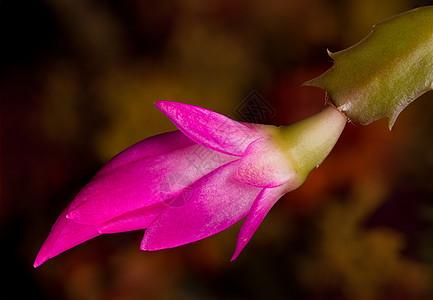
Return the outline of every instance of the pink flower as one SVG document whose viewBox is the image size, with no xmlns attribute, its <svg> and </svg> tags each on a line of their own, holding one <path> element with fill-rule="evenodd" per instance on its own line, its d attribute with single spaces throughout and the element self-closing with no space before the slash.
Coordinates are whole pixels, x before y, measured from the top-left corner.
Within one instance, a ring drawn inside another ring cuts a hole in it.
<svg viewBox="0 0 433 300">
<path fill-rule="evenodd" d="M 58 254 L 101 234 L 146 229 L 140 248 L 151 251 L 179 246 L 205 238 L 223 230 L 246 217 L 239 234 L 233 260 L 239 255 L 273 205 L 286 193 L 299 187 L 305 180 L 310 170 L 322 162 L 334 146 L 346 123 L 346 118 L 335 108 L 329 107 L 318 114 L 288 127 L 281 127 L 237 122 L 217 113 L 195 106 L 161 100 L 155 104 L 181 130 L 166 133 L 148 138 L 128 148 L 109 161 L 78 194 L 69 206 L 62 212 L 39 252 L 34 263 L 35 268 Z"/>
</svg>

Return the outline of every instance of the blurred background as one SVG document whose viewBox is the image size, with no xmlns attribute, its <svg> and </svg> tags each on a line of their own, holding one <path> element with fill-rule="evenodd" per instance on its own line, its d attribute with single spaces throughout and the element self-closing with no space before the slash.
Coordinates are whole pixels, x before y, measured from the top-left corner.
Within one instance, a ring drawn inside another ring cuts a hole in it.
<svg viewBox="0 0 433 300">
<path fill-rule="evenodd" d="M 321 89 L 300 86 L 305 81 L 315 77 L 333 65 L 325 50 L 338 51 L 361 40 L 376 22 L 418 6 L 433 4 L 433 1 L 395 0 L 273 0 L 269 1 L 189 0 L 155 1 L 50 0 L 40 1 L 4 0 L 0 2 L 1 42 L 1 179 L 0 232 L 2 267 L 0 299 L 68 299 L 72 300 L 169 299 L 339 299 L 343 300 L 426 299 L 433 298 L 433 126 L 433 94 L 427 93 L 403 112 L 390 133 L 385 119 L 366 126 L 349 123 L 335 149 L 319 169 L 313 170 L 305 184 L 279 201 L 236 261 L 230 262 L 240 224 L 210 238 L 178 248 L 154 252 L 141 252 L 139 246 L 143 231 L 102 236 L 70 250 L 33 270 L 33 260 L 58 215 L 99 168 L 115 154 L 139 140 L 175 128 L 168 119 L 154 107 L 153 102 L 164 99 L 199 105 L 239 120 L 246 117 L 239 108 L 255 95 L 270 107 L 272 113 L 264 114 L 261 123 L 280 125 L 294 123 L 325 108 L 325 94 Z"/>
</svg>

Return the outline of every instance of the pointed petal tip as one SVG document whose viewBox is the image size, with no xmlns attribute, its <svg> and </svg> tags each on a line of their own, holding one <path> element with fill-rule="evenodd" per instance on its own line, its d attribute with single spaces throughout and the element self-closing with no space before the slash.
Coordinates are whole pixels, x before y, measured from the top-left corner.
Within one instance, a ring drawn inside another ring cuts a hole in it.
<svg viewBox="0 0 433 300">
<path fill-rule="evenodd" d="M 243 250 L 249 242 L 259 226 L 267 214 L 276 202 L 287 192 L 288 188 L 287 186 L 280 186 L 282 187 L 267 189 L 263 189 L 257 197 L 254 202 L 241 228 L 239 233 L 235 251 L 230 261 L 234 261 L 239 255 Z"/>
<path fill-rule="evenodd" d="M 170 239 L 170 242 L 165 242 L 161 243 L 160 240 L 161 237 L 157 237 L 155 238 L 147 228 L 145 232 L 141 241 L 139 249 L 142 251 L 156 251 L 173 248 L 179 247 L 196 241 L 198 240 L 184 240 L 178 241 L 174 243 L 171 241 L 176 238 L 173 235 L 173 239 Z"/>
<path fill-rule="evenodd" d="M 161 109 L 163 107 L 168 103 L 172 101 L 163 100 L 159 100 L 155 102 L 154 101 L 154 105 L 158 107 L 157 108 Z"/>
<path fill-rule="evenodd" d="M 57 255 L 55 254 L 53 254 L 52 251 L 52 244 L 49 242 L 47 245 L 46 242 L 45 242 L 40 249 L 37 255 L 33 264 L 33 267 L 36 268 L 40 266 L 50 259 Z"/>
<path fill-rule="evenodd" d="M 230 262 L 232 262 L 237 259 L 239 255 L 242 250 L 243 249 L 238 249 L 238 247 L 237 247 L 233 255 L 230 260 Z"/>
<path fill-rule="evenodd" d="M 147 233 L 147 228 L 140 243 L 140 245 L 139 249 L 142 251 L 149 251 L 158 250 L 151 247 L 149 247 L 149 245 Z"/>
<path fill-rule="evenodd" d="M 251 238 L 255 230 L 251 233 L 251 236 L 247 237 L 245 237 L 242 231 L 243 225 L 241 229 L 241 231 L 238 237 L 238 238 L 234 254 L 230 260 L 230 262 L 234 261 L 240 254 L 246 246 Z M 248 216 L 247 217 L 248 219 Z M 244 223 L 245 225 L 245 222 Z"/>
<path fill-rule="evenodd" d="M 178 106 L 190 106 L 192 105 L 177 102 L 165 100 L 161 100 L 154 102 L 154 105 L 161 111 L 165 114 L 169 109 L 170 108 Z"/>
<path fill-rule="evenodd" d="M 77 223 L 67 218 L 66 219 L 67 207 L 60 215 L 51 230 L 48 236 L 42 245 L 37 255 L 33 265 L 35 268 L 40 266 L 48 260 L 58 255 L 63 252 L 99 235 L 100 235 L 94 226 L 85 225 Z"/>
<path fill-rule="evenodd" d="M 142 241 L 141 241 L 139 249 L 142 251 L 151 251 L 154 250 L 149 247 L 148 246 L 144 241 L 144 237 Z"/>
<path fill-rule="evenodd" d="M 209 110 L 190 104 L 172 101 L 166 100 L 161 100 L 154 103 L 156 107 L 172 121 L 184 134 L 188 136 L 188 134 L 178 127 L 179 123 L 177 123 L 183 119 L 178 117 L 186 116 L 186 114 L 193 114 L 197 110 L 206 111 L 210 111 Z"/>
<path fill-rule="evenodd" d="M 152 245 L 145 233 L 141 242 L 140 245 L 139 249 L 142 251 L 156 251 L 165 249 L 169 248 L 173 248 L 181 245 L 165 247 Z"/>
<path fill-rule="evenodd" d="M 40 256 L 38 255 L 34 262 L 33 267 L 36 268 L 43 264 L 47 259 L 48 261 L 48 258 L 44 259 L 38 257 Z"/>
<path fill-rule="evenodd" d="M 37 268 L 43 264 L 47 261 L 52 258 L 52 256 L 46 255 L 41 255 L 39 252 L 33 264 L 33 267 L 36 268 Z"/>
</svg>

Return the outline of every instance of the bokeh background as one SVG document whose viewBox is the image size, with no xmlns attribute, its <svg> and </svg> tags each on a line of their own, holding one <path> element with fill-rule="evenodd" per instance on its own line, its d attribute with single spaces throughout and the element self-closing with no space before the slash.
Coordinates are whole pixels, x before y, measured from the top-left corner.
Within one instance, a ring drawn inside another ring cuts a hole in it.
<svg viewBox="0 0 433 300">
<path fill-rule="evenodd" d="M 332 65 L 325 50 L 338 51 L 362 39 L 378 21 L 418 6 L 433 4 L 433 1 L 393 0 L 285 0 L 206 0 L 141 1 L 137 0 L 48 0 L 42 1 L 4 0 L 0 2 L 1 42 L 1 187 L 0 220 L 1 262 L 0 299 L 15 299 L 125 300 L 134 299 L 339 299 L 343 300 L 426 299 L 433 298 L 433 111 L 433 95 L 428 92 L 403 112 L 390 133 L 385 119 L 367 126 L 349 124 L 332 153 L 319 169 L 313 170 L 305 185 L 278 201 L 237 261 L 229 262 L 235 246 L 239 224 L 217 235 L 186 246 L 155 252 L 141 252 L 139 246 L 143 231 L 101 236 L 66 252 L 36 269 L 32 267 L 34 258 L 58 215 L 96 171 L 112 156 L 128 146 L 146 137 L 174 129 L 169 120 L 154 107 L 153 102 L 163 99 L 196 104 L 240 120 L 239 107 L 253 90 L 259 93 L 275 111 L 261 121 L 267 124 L 291 124 L 324 109 L 325 93 L 319 89 L 301 86 L 302 82 L 317 76 Z"/>
</svg>

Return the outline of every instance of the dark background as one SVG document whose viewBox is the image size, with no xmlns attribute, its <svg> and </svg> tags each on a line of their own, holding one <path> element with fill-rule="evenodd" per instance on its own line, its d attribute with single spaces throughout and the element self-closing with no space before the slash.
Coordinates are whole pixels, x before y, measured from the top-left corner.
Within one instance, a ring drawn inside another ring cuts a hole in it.
<svg viewBox="0 0 433 300">
<path fill-rule="evenodd" d="M 433 299 L 433 137 L 433 95 L 428 93 L 404 110 L 390 133 L 385 119 L 367 125 L 349 124 L 334 150 L 320 168 L 313 171 L 302 187 L 284 197 L 271 211 L 236 262 L 229 262 L 235 246 L 239 224 L 215 236 L 179 248 L 154 252 L 143 252 L 138 249 L 143 231 L 102 236 L 66 252 L 36 269 L 32 267 L 34 258 L 58 215 L 96 171 L 113 155 L 139 140 L 175 128 L 154 106 L 153 102 L 164 99 L 194 104 L 240 119 L 239 108 L 254 90 L 276 111 L 260 121 L 267 124 L 290 124 L 320 111 L 324 106 L 325 96 L 322 90 L 301 86 L 302 82 L 317 76 L 332 65 L 325 50 L 338 51 L 361 40 L 378 21 L 418 6 L 433 4 L 429 1 L 389 0 L 384 1 L 362 0 L 335 1 L 317 0 L 231 1 L 227 0 L 147 1 L 57 0 L 35 1 L 0 1 L 1 99 L 1 189 L 0 216 L 1 266 L 0 295 L 1 299 L 200 299 Z"/>
</svg>

